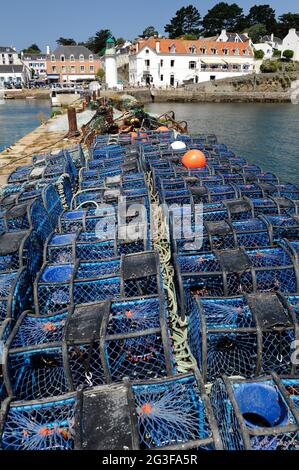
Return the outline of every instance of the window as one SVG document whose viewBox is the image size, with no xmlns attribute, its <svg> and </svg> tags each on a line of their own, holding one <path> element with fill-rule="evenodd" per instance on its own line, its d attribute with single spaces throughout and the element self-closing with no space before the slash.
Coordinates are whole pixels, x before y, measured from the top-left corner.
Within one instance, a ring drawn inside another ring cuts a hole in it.
<svg viewBox="0 0 299 470">
<path fill-rule="evenodd" d="M 56 72 L 56 66 L 52 66 L 52 72 Z"/>
<path fill-rule="evenodd" d="M 190 53 L 192 54 L 196 54 L 196 48 L 193 44 L 189 49 Z"/>
<path fill-rule="evenodd" d="M 170 47 L 169 45 L 169 52 L 172 53 L 176 53 L 176 47 L 173 43 Z"/>
<path fill-rule="evenodd" d="M 61 62 L 65 62 L 65 57 L 66 56 L 62 55 L 60 57 Z"/>
<path fill-rule="evenodd" d="M 223 53 L 224 55 L 228 55 L 229 51 L 229 50 L 225 48 L 224 50 L 223 48 Z"/>
<path fill-rule="evenodd" d="M 75 66 L 71 66 L 70 70 L 71 68 L 71 73 L 75 73 L 76 69 Z"/>
<path fill-rule="evenodd" d="M 149 53 L 149 49 L 147 49 L 144 51 L 148 54 Z"/>
<path fill-rule="evenodd" d="M 80 54 L 79 59 L 81 62 L 84 61 L 84 55 L 82 54 Z"/>
<path fill-rule="evenodd" d="M 164 80 L 164 76 L 162 74 L 160 77 L 161 82 L 162 81 Z"/>
<path fill-rule="evenodd" d="M 90 54 L 89 57 L 89 61 L 92 62 L 93 62 L 94 59 L 92 54 Z"/>
<path fill-rule="evenodd" d="M 239 65 L 233 65 L 233 69 L 236 70 L 240 69 L 239 68 Z"/>
<path fill-rule="evenodd" d="M 215 48 L 211 48 L 211 54 L 216 55 L 217 53 L 217 49 Z"/>
<path fill-rule="evenodd" d="M 239 55 L 239 49 L 237 48 L 233 50 L 234 55 Z"/>
<path fill-rule="evenodd" d="M 55 60 L 55 55 L 51 55 L 51 60 L 53 63 L 56 59 Z"/>
<path fill-rule="evenodd" d="M 146 59 L 148 60 L 145 60 L 145 66 L 148 67 L 150 66 L 150 60 Z"/>
<path fill-rule="evenodd" d="M 173 67 L 174 67 L 175 63 L 175 60 L 171 60 L 170 62 L 170 66 Z"/>
<path fill-rule="evenodd" d="M 94 67 L 95 66 L 91 65 L 89 67 L 90 72 L 94 72 Z"/>
<path fill-rule="evenodd" d="M 71 54 L 70 57 L 70 61 L 73 62 L 75 61 L 75 58 L 73 54 Z"/>
<path fill-rule="evenodd" d="M 80 71 L 83 72 L 85 71 L 85 66 L 83 65 L 80 66 Z"/>
<path fill-rule="evenodd" d="M 64 73 L 66 72 L 66 67 L 64 66 L 61 67 L 61 72 Z"/>
<path fill-rule="evenodd" d="M 196 62 L 194 61 L 190 61 L 189 64 L 189 69 L 193 69 L 192 70 L 196 69 Z"/>
<path fill-rule="evenodd" d="M 162 58 L 160 61 L 160 66 L 163 67 L 163 63 L 164 63 Z"/>
</svg>

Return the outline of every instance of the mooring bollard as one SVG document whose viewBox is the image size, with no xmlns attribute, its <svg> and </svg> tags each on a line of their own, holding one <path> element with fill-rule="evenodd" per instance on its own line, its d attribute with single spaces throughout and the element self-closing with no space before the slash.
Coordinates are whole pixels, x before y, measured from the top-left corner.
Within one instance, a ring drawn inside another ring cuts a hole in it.
<svg viewBox="0 0 299 470">
<path fill-rule="evenodd" d="M 68 120 L 69 128 L 68 137 L 73 137 L 79 135 L 77 124 L 76 109 L 74 108 L 68 108 Z"/>
</svg>

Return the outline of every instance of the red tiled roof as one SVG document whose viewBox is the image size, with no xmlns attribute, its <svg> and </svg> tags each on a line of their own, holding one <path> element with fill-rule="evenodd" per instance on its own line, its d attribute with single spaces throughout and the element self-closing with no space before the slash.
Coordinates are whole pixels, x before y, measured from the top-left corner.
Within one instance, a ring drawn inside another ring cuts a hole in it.
<svg viewBox="0 0 299 470">
<path fill-rule="evenodd" d="M 175 46 L 177 54 L 190 54 L 190 48 L 194 45 L 196 49 L 196 54 L 200 54 L 200 48 L 205 48 L 207 55 L 212 55 L 211 49 L 217 49 L 217 55 L 223 55 L 223 49 L 227 49 L 229 51 L 228 55 L 234 55 L 234 50 L 238 48 L 241 56 L 243 51 L 247 50 L 249 55 L 253 55 L 251 47 L 249 41 L 245 42 L 240 42 L 236 43 L 232 42 L 220 42 L 202 39 L 198 40 L 171 39 L 159 38 L 150 38 L 146 40 L 142 39 L 137 42 L 139 51 L 145 47 L 148 47 L 156 51 L 156 43 L 159 42 L 160 44 L 160 53 L 164 54 L 170 53 L 171 46 Z M 132 53 L 136 52 L 136 47 L 133 46 Z"/>
</svg>

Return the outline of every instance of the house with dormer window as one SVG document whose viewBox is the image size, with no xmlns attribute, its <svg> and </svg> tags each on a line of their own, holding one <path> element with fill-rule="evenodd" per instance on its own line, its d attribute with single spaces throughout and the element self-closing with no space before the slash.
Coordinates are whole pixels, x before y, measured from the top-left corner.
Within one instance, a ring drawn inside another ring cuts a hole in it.
<svg viewBox="0 0 299 470">
<path fill-rule="evenodd" d="M 251 42 L 244 37 L 237 41 L 228 42 L 213 40 L 207 38 L 198 40 L 172 39 L 153 37 L 146 39 L 139 39 L 131 46 L 129 56 L 129 81 L 132 86 L 154 86 L 159 88 L 176 87 L 188 83 L 198 83 L 210 80 L 216 80 L 221 78 L 237 76 L 253 72 L 255 62 Z"/>
</svg>

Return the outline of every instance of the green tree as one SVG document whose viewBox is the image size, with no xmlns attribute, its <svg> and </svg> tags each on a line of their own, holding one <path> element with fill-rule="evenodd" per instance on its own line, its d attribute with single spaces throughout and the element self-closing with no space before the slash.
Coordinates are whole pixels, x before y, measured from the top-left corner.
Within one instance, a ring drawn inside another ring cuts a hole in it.
<svg viewBox="0 0 299 470">
<path fill-rule="evenodd" d="M 140 37 L 144 38 L 149 37 L 158 36 L 159 33 L 158 32 L 155 28 L 154 26 L 149 26 L 145 28 L 143 32 L 140 36 Z"/>
<path fill-rule="evenodd" d="M 97 77 L 100 82 L 103 82 L 105 78 L 105 72 L 103 68 L 100 68 L 97 73 Z"/>
<path fill-rule="evenodd" d="M 253 26 L 256 25 L 261 24 L 265 25 L 266 33 L 272 33 L 276 28 L 277 23 L 276 20 L 276 14 L 274 9 L 270 5 L 264 4 L 266 5 L 255 5 L 249 9 L 249 13 L 246 18 L 249 26 Z"/>
<path fill-rule="evenodd" d="M 24 48 L 22 52 L 26 54 L 37 54 L 41 53 L 41 51 L 37 44 L 33 43 L 32 45 L 25 49 Z"/>
<path fill-rule="evenodd" d="M 255 50 L 254 53 L 255 59 L 260 60 L 262 60 L 264 58 L 264 54 L 265 55 L 263 50 Z"/>
<path fill-rule="evenodd" d="M 70 46 L 77 45 L 77 42 L 72 38 L 68 38 L 60 37 L 56 42 L 58 45 L 63 46 Z"/>
<path fill-rule="evenodd" d="M 248 36 L 250 37 L 254 44 L 260 41 L 261 37 L 265 35 L 267 32 L 266 26 L 263 24 L 254 24 L 254 25 L 247 29 Z"/>
<path fill-rule="evenodd" d="M 230 32 L 237 32 L 244 29 L 245 25 L 245 18 L 243 13 L 243 9 L 235 3 L 230 5 L 224 2 L 220 2 L 210 9 L 203 19 L 202 24 L 204 28 L 204 32 L 205 36 L 213 36 L 221 32 L 222 29 L 225 29 Z"/>
<path fill-rule="evenodd" d="M 111 31 L 108 29 L 103 29 L 98 31 L 97 31 L 94 36 L 89 38 L 85 44 L 85 46 L 89 48 L 90 50 L 96 54 L 98 54 L 102 55 L 105 53 L 106 43 L 109 37 L 113 37 Z"/>
<path fill-rule="evenodd" d="M 186 34 L 192 34 L 198 37 L 200 33 L 201 17 L 198 10 L 194 6 L 190 5 L 179 9 L 175 15 L 170 21 L 170 23 L 166 25 L 164 29 L 168 33 L 169 37 L 173 39 L 182 36 Z"/>
<path fill-rule="evenodd" d="M 279 17 L 279 22 L 278 22 L 276 31 L 278 35 L 282 38 L 286 36 L 289 30 L 289 29 L 294 28 L 299 31 L 299 13 L 293 13 L 289 12 L 284 14 Z"/>
<path fill-rule="evenodd" d="M 278 62 L 276 61 L 271 60 L 267 60 L 263 62 L 260 68 L 261 72 L 264 73 L 276 73 L 278 70 Z"/>
<path fill-rule="evenodd" d="M 125 39 L 121 37 L 116 39 L 116 43 L 119 47 L 120 46 L 124 45 L 125 41 Z"/>
<path fill-rule="evenodd" d="M 292 50 L 286 49 L 288 50 L 284 50 L 282 54 L 283 58 L 284 58 L 289 61 L 292 59 L 293 59 L 294 55 L 294 51 Z"/>
</svg>

